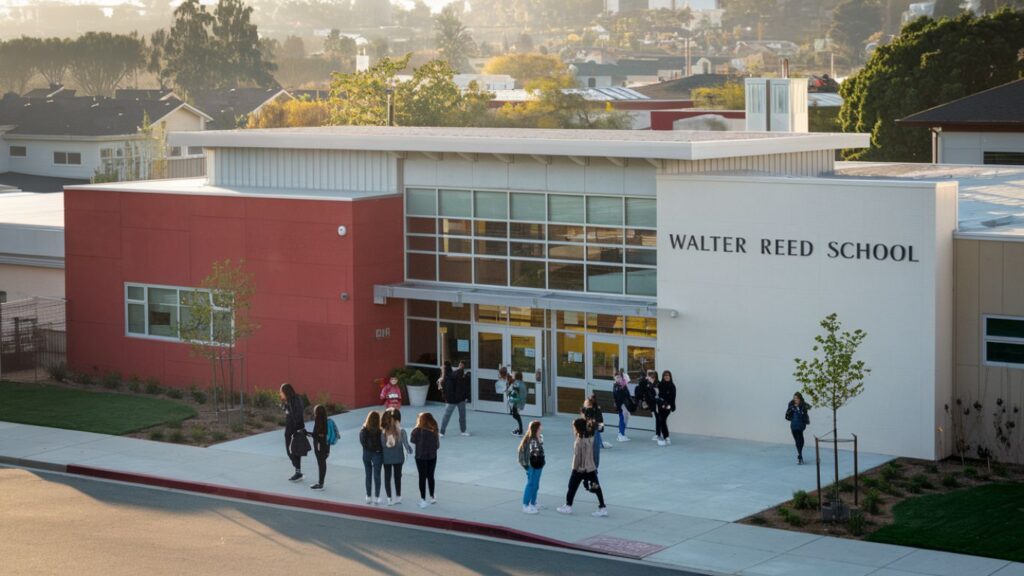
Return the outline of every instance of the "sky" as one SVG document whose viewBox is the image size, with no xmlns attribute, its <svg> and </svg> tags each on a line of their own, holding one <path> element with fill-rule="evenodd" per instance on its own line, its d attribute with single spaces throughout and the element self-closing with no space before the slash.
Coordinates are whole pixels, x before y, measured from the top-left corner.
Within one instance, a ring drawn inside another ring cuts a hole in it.
<svg viewBox="0 0 1024 576">
<path fill-rule="evenodd" d="M 141 5 L 140 2 L 129 0 L 58 0 L 62 3 L 71 4 L 87 4 L 105 6 L 114 6 L 126 3 L 133 3 Z M 53 0 L 0 0 L 0 7 L 30 5 L 39 2 L 44 2 L 49 3 Z M 703 9 L 714 8 L 715 0 L 689 0 L 690 6 L 695 9 Z M 453 0 L 424 0 L 427 5 L 434 11 L 438 11 Z M 215 4 L 217 0 L 202 0 L 204 4 Z M 391 0 L 394 2 L 404 3 L 403 0 Z M 172 4 L 179 3 L 175 0 L 172 0 Z"/>
</svg>

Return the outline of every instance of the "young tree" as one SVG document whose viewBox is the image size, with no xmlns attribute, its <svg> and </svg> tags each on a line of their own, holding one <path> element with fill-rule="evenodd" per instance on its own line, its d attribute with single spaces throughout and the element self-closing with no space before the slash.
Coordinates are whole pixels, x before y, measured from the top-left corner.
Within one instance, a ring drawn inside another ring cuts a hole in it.
<svg viewBox="0 0 1024 576">
<path fill-rule="evenodd" d="M 23 93 L 28 83 L 36 73 L 35 65 L 33 61 L 33 50 L 39 40 L 23 37 L 14 39 L 4 42 L 0 40 L 0 88 L 18 93 Z"/>
<path fill-rule="evenodd" d="M 862 360 L 854 360 L 854 356 L 867 335 L 863 330 L 858 329 L 853 332 L 841 331 L 842 325 L 836 313 L 831 313 L 820 324 L 825 333 L 814 336 L 815 345 L 811 347 L 815 355 L 811 360 L 795 359 L 794 379 L 802 385 L 802 394 L 807 395 L 812 406 L 829 408 L 832 413 L 832 433 L 834 452 L 834 499 L 838 501 L 838 488 L 839 484 L 837 415 L 838 410 L 863 391 L 863 380 L 870 371 Z"/>
<path fill-rule="evenodd" d="M 164 53 L 166 61 L 164 69 L 165 75 L 182 91 L 186 93 L 196 90 L 213 88 L 216 82 L 215 57 L 210 31 L 214 18 L 198 0 L 184 0 L 174 11 L 174 23 L 167 36 Z"/>
<path fill-rule="evenodd" d="M 531 128 L 616 129 L 626 129 L 630 124 L 630 118 L 625 113 L 613 110 L 607 103 L 589 102 L 580 94 L 567 92 L 554 82 L 538 82 L 536 86 L 529 88 L 536 98 L 522 103 L 508 103 L 496 112 L 499 124 L 516 127 Z"/>
<path fill-rule="evenodd" d="M 249 115 L 247 128 L 268 128 L 326 126 L 331 124 L 331 118 L 330 109 L 327 102 L 320 100 L 278 100 L 265 105 L 258 115 Z"/>
<path fill-rule="evenodd" d="M 1019 78 L 1024 72 L 1024 61 L 1018 57 L 1024 32 L 1024 12 L 1003 11 L 977 18 L 966 13 L 954 19 L 933 20 L 922 18 L 905 26 L 899 37 L 875 51 L 863 69 L 842 84 L 840 93 L 844 100 L 839 118 L 844 132 L 871 132 L 871 148 L 845 151 L 845 159 L 899 162 L 931 162 L 931 139 L 928 129 L 899 126 L 895 121 L 906 116 Z"/>
<path fill-rule="evenodd" d="M 145 65 L 144 46 L 143 42 L 136 34 L 124 35 L 115 35 L 105 32 L 89 32 L 72 42 L 73 56 L 71 63 L 71 75 L 86 94 L 100 96 L 111 96 L 122 80 Z"/>
<path fill-rule="evenodd" d="M 522 54 L 507 54 L 493 57 L 487 61 L 483 69 L 483 74 L 506 74 L 514 78 L 520 87 L 538 81 L 554 81 L 562 87 L 571 87 L 576 83 L 567 70 L 567 66 L 556 56 L 536 53 L 524 53 Z"/>
<path fill-rule="evenodd" d="M 692 92 L 692 98 L 697 108 L 716 110 L 745 110 L 745 91 L 744 84 L 737 82 L 728 82 L 720 86 L 695 88 Z"/>
<path fill-rule="evenodd" d="M 214 45 L 220 76 L 218 86 L 222 88 L 233 88 L 247 83 L 251 83 L 261 87 L 271 86 L 274 82 L 272 74 L 275 68 L 274 64 L 263 59 L 257 28 L 251 21 L 253 8 L 244 4 L 241 0 L 218 0 L 214 13 L 212 30 L 215 41 Z"/>
<path fill-rule="evenodd" d="M 476 46 L 475 42 L 459 18 L 454 5 L 449 3 L 435 18 L 435 44 L 442 58 L 457 72 L 470 71 L 469 57 L 474 56 L 476 52 Z"/>
<path fill-rule="evenodd" d="M 241 260 L 235 263 L 228 259 L 212 263 L 211 272 L 200 284 L 200 288 L 183 296 L 180 326 L 182 338 L 191 344 L 193 354 L 209 360 L 211 368 L 211 386 L 216 390 L 226 390 L 225 406 L 229 410 L 237 397 L 235 390 L 237 366 L 241 360 L 237 352 L 240 344 L 259 330 L 259 324 L 250 318 L 251 301 L 255 288 L 253 275 L 245 270 L 245 263 Z M 219 399 L 214 395 L 215 405 L 219 411 Z"/>
<path fill-rule="evenodd" d="M 294 35 L 289 35 L 281 45 L 280 56 L 283 59 L 295 59 L 300 60 L 305 58 L 306 56 L 305 46 L 302 38 Z"/>
<path fill-rule="evenodd" d="M 393 99 L 396 82 L 395 76 L 406 67 L 411 56 L 408 54 L 400 59 L 383 58 L 371 66 L 368 70 L 349 74 L 332 74 L 331 92 L 332 112 L 332 123 L 336 125 L 387 125 L 389 90 Z"/>
</svg>

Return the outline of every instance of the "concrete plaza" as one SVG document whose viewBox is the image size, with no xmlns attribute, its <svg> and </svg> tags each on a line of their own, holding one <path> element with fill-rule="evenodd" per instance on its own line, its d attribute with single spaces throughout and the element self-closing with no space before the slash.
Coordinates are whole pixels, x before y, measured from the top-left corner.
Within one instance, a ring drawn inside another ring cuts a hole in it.
<svg viewBox="0 0 1024 576">
<path fill-rule="evenodd" d="M 459 437 L 457 421 L 450 424 L 439 454 L 437 505 L 419 510 L 415 468 L 409 461 L 404 475 L 402 512 L 497 525 L 596 549 L 626 551 L 653 563 L 721 574 L 806 574 L 908 576 L 915 574 L 1024 576 L 1024 565 L 998 560 L 871 543 L 736 524 L 731 522 L 789 498 L 794 489 L 812 489 L 816 483 L 813 465 L 796 467 L 791 446 L 676 435 L 672 446 L 661 448 L 650 440 L 650 432 L 631 431 L 632 443 L 616 443 L 613 431 L 607 435 L 614 447 L 602 452 L 600 472 L 610 512 L 608 518 L 592 518 L 589 513 L 596 507 L 593 496 L 580 491 L 573 516 L 560 515 L 553 510 L 564 501 L 571 443 L 568 417 L 545 417 L 544 432 L 548 462 L 541 483 L 540 504 L 544 507 L 538 515 L 523 515 L 520 504 L 524 476 L 515 459 L 517 439 L 509 434 L 513 422 L 507 415 L 469 413 L 470 437 Z M 359 410 L 333 417 L 341 430 L 341 439 L 332 452 L 325 492 L 310 491 L 316 466 L 311 457 L 304 460 L 305 483 L 287 483 L 291 470 L 284 453 L 281 432 L 271 432 L 208 448 L 202 448 L 0 422 L 0 462 L 26 466 L 55 467 L 74 464 L 185 481 L 363 506 L 363 471 L 356 433 L 367 410 Z M 883 462 L 887 456 L 861 454 L 862 470 Z M 416 411 L 405 408 L 405 427 L 410 429 Z M 429 406 L 428 410 L 439 416 L 444 407 Z"/>
</svg>

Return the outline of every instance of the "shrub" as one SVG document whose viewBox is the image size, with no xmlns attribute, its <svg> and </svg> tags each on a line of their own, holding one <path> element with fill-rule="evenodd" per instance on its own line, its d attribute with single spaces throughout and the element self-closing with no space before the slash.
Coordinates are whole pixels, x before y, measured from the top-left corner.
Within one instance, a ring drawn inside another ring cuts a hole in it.
<svg viewBox="0 0 1024 576">
<path fill-rule="evenodd" d="M 977 469 L 972 466 L 965 466 L 963 470 L 964 476 L 968 478 L 973 478 L 977 477 L 978 473 Z"/>
<path fill-rule="evenodd" d="M 103 387 L 107 389 L 115 390 L 120 387 L 121 379 L 121 375 L 116 372 L 107 372 L 102 378 L 101 382 Z"/>
<path fill-rule="evenodd" d="M 873 515 L 879 514 L 880 510 L 880 506 L 882 499 L 878 491 L 874 489 L 868 489 L 862 501 L 862 509 Z"/>
<path fill-rule="evenodd" d="M 935 487 L 928 476 L 924 474 L 917 474 L 911 478 L 911 483 L 917 485 L 923 489 L 934 489 Z"/>
<path fill-rule="evenodd" d="M 144 391 L 146 394 L 155 395 L 159 394 L 164 391 L 160 384 L 158 378 L 152 377 L 146 380 Z"/>
<path fill-rule="evenodd" d="M 886 481 L 881 481 L 878 486 L 878 490 L 887 494 L 895 496 L 901 496 L 905 493 L 897 486 Z"/>
<path fill-rule="evenodd" d="M 929 473 L 933 474 L 937 474 L 939 471 L 938 466 L 935 464 L 929 464 L 925 466 L 925 470 Z"/>
<path fill-rule="evenodd" d="M 52 379 L 58 382 L 63 382 L 67 378 L 68 374 L 67 365 L 63 362 L 59 362 L 48 367 L 47 369 L 48 373 Z"/>
<path fill-rule="evenodd" d="M 127 384 L 128 390 L 134 393 L 139 393 L 142 387 L 142 383 L 141 379 L 137 376 L 132 376 L 129 380 Z"/>
<path fill-rule="evenodd" d="M 95 381 L 91 375 L 87 373 L 83 372 L 79 372 L 74 375 L 74 381 L 82 385 L 91 386 L 95 384 Z"/>
<path fill-rule="evenodd" d="M 869 476 L 865 476 L 860 481 L 864 486 L 866 488 L 873 488 L 877 489 L 879 487 L 880 483 L 879 479 Z"/>
<path fill-rule="evenodd" d="M 220 442 L 225 440 L 227 436 L 223 431 L 217 430 L 211 434 L 212 439 L 216 442 Z"/>
<path fill-rule="evenodd" d="M 850 493 L 853 491 L 853 487 L 851 483 L 844 480 L 839 482 L 839 491 L 846 493 Z"/>
<path fill-rule="evenodd" d="M 800 510 L 807 510 L 813 508 L 813 504 L 807 492 L 803 490 L 798 490 L 793 493 L 793 508 Z"/>
<path fill-rule="evenodd" d="M 272 390 L 266 389 L 256 389 L 252 397 L 252 403 L 255 408 L 269 408 L 275 406 L 278 402 L 278 394 Z"/>
<path fill-rule="evenodd" d="M 181 429 L 182 427 L 182 422 L 180 421 L 171 421 L 173 422 L 169 422 L 165 425 L 169 428 L 174 429 Z"/>
<path fill-rule="evenodd" d="M 783 516 L 785 522 L 790 525 L 795 527 L 799 527 L 803 525 L 804 521 L 802 517 L 799 513 L 785 508 L 786 512 Z"/>
<path fill-rule="evenodd" d="M 185 438 L 184 433 L 180 430 L 175 430 L 171 432 L 168 438 L 171 442 L 176 443 L 180 443 L 184 442 Z"/>
<path fill-rule="evenodd" d="M 207 401 L 207 397 L 206 393 L 198 389 L 198 387 L 194 385 L 190 389 L 190 394 L 192 399 L 198 404 L 205 404 Z"/>
<path fill-rule="evenodd" d="M 1008 471 L 1007 467 L 1004 463 L 1000 462 L 992 462 L 991 468 L 993 475 L 1001 477 L 1008 477 Z"/>
<path fill-rule="evenodd" d="M 270 413 L 263 413 L 259 416 L 264 422 L 275 423 L 277 419 L 277 415 Z"/>
<path fill-rule="evenodd" d="M 172 388 L 170 387 L 166 389 L 166 393 L 167 397 L 174 399 L 179 399 L 183 398 L 183 391 L 177 388 Z"/>
<path fill-rule="evenodd" d="M 866 527 L 866 519 L 863 513 L 859 511 L 852 511 L 847 523 L 847 529 L 851 535 L 858 536 L 863 535 Z"/>
<path fill-rule="evenodd" d="M 206 430 L 201 427 L 193 427 L 190 431 L 190 435 L 193 442 L 197 444 L 201 443 L 205 439 L 206 435 Z"/>
<path fill-rule="evenodd" d="M 957 479 L 956 474 L 952 473 L 947 473 L 949 474 L 944 475 L 941 481 L 942 486 L 949 488 L 954 488 L 959 487 L 959 483 Z"/>
<path fill-rule="evenodd" d="M 158 441 L 162 441 L 164 439 L 164 435 L 163 431 L 159 430 L 153 430 L 148 435 L 150 440 Z"/>
<path fill-rule="evenodd" d="M 750 518 L 750 521 L 752 524 L 762 526 L 768 524 L 768 522 L 762 515 L 757 515 Z"/>
<path fill-rule="evenodd" d="M 890 462 L 884 466 L 881 471 L 881 476 L 885 481 L 890 482 L 901 477 L 902 477 L 901 466 L 894 462 Z"/>
<path fill-rule="evenodd" d="M 231 431 L 236 434 L 241 433 L 244 431 L 244 427 L 242 423 L 238 422 L 236 422 L 231 425 Z"/>
</svg>

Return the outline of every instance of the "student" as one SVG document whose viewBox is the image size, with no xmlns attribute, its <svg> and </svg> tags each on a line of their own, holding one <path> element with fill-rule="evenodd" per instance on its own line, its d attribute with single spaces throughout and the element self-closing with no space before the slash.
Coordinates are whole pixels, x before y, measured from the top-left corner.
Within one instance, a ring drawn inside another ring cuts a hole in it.
<svg viewBox="0 0 1024 576">
<path fill-rule="evenodd" d="M 789 421 L 792 435 L 794 439 L 798 456 L 797 462 L 799 466 L 805 463 L 801 454 L 804 446 L 804 431 L 810 423 L 809 411 L 812 407 L 805 402 L 801 393 L 796 392 L 786 408 L 785 419 Z"/>
<path fill-rule="evenodd" d="M 608 515 L 603 496 L 603 492 L 598 479 L 596 466 L 593 459 L 593 437 L 589 435 L 587 423 L 584 418 L 576 418 L 572 424 L 575 436 L 571 471 L 565 505 L 558 507 L 557 512 L 565 514 L 572 514 L 573 510 L 572 506 L 577 490 L 582 482 L 586 490 L 594 493 L 598 497 L 599 507 L 592 515 L 596 517 L 604 517 Z"/>
<path fill-rule="evenodd" d="M 657 397 L 657 373 L 653 370 L 648 370 L 645 376 L 641 378 L 636 389 L 636 397 L 638 406 L 643 409 L 649 410 L 654 421 L 656 433 L 651 440 L 662 441 L 661 437 L 657 433 L 657 415 L 655 402 Z"/>
<path fill-rule="evenodd" d="M 383 402 L 384 409 L 400 409 L 402 402 L 402 390 L 399 385 L 397 377 L 392 376 L 380 391 L 380 398 Z"/>
<path fill-rule="evenodd" d="M 529 424 L 526 435 L 522 438 L 518 449 L 519 461 L 526 473 L 526 483 L 523 496 L 523 512 L 527 514 L 537 514 L 539 511 L 537 507 L 537 499 L 541 475 L 545 462 L 543 443 L 543 437 L 541 433 L 542 426 L 540 420 L 534 420 Z"/>
<path fill-rule="evenodd" d="M 396 410 L 386 410 L 381 418 L 381 426 L 382 458 L 384 473 L 384 485 L 387 497 L 387 505 L 400 504 L 402 500 L 401 489 L 402 468 L 405 460 L 406 453 L 412 454 L 412 448 L 408 441 L 406 432 L 400 427 L 400 413 Z M 391 487 L 392 478 L 394 478 L 395 496 L 393 500 Z"/>
<path fill-rule="evenodd" d="M 612 446 L 603 442 L 602 435 L 604 427 L 603 418 L 603 414 L 597 402 L 596 395 L 591 394 L 584 402 L 581 412 L 581 416 L 587 420 L 588 427 L 594 437 L 594 453 L 595 467 L 599 467 L 600 454 L 601 448 L 609 448 Z"/>
<path fill-rule="evenodd" d="M 657 388 L 657 397 L 655 405 L 656 411 L 656 434 L 662 438 L 658 441 L 659 446 L 671 445 L 667 423 L 669 415 L 676 410 L 676 394 L 677 390 L 670 371 L 664 370 Z"/>
<path fill-rule="evenodd" d="M 307 435 L 304 422 L 304 406 L 302 398 L 298 396 L 291 384 L 283 383 L 280 387 L 279 395 L 286 418 L 284 434 L 286 451 L 294 468 L 294 473 L 288 480 L 296 483 L 304 478 L 301 469 L 301 458 L 304 454 L 294 454 L 292 450 L 292 439 L 297 434 Z"/>
<path fill-rule="evenodd" d="M 630 412 L 636 408 L 631 398 L 629 390 L 629 379 L 623 368 L 619 368 L 615 376 L 613 387 L 613 398 L 619 418 L 618 425 L 618 432 L 617 441 L 622 442 L 626 442 L 630 440 L 626 434 L 626 430 Z"/>
<path fill-rule="evenodd" d="M 426 508 L 429 504 L 436 504 L 435 493 L 435 480 L 434 476 L 436 467 L 437 455 L 440 446 L 438 426 L 434 418 L 429 412 L 423 412 L 418 415 L 416 425 L 410 436 L 411 443 L 415 445 L 415 460 L 419 477 L 419 489 L 421 497 L 420 508 Z M 429 503 L 426 497 L 428 485 L 430 498 Z"/>
<path fill-rule="evenodd" d="M 326 463 L 329 456 L 330 448 L 327 437 L 327 432 L 328 428 L 326 408 L 322 405 L 316 405 L 313 410 L 314 420 L 313 431 L 311 435 L 313 440 L 313 449 L 318 467 L 318 482 L 309 487 L 314 490 L 323 490 L 326 471 Z"/>
<path fill-rule="evenodd" d="M 521 436 L 523 433 L 523 425 L 520 411 L 525 407 L 526 395 L 526 388 L 523 379 L 522 372 L 517 371 L 514 378 L 507 388 L 507 400 L 510 413 L 517 424 L 517 428 L 512 431 L 513 436 Z"/>
<path fill-rule="evenodd" d="M 466 379 L 464 362 L 459 362 L 457 369 L 453 370 L 450 361 L 445 361 L 440 387 L 446 407 L 440 429 L 440 436 L 444 437 L 449 422 L 453 412 L 458 408 L 460 432 L 461 436 L 469 436 L 466 421 L 466 402 L 469 398 L 468 386 L 462 385 Z"/>
<path fill-rule="evenodd" d="M 377 411 L 370 411 L 367 416 L 359 435 L 360 443 L 363 449 L 363 460 L 365 476 L 365 504 L 380 504 L 381 474 L 382 461 L 381 425 L 381 414 Z M 371 487 L 374 489 L 371 498 Z"/>
</svg>

